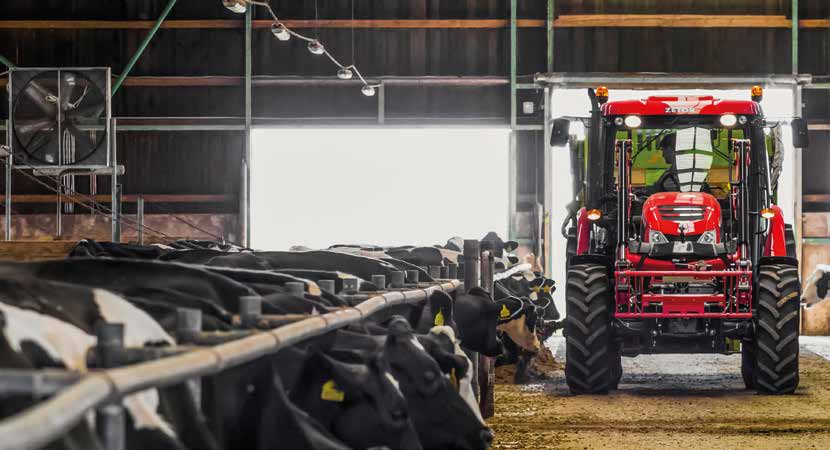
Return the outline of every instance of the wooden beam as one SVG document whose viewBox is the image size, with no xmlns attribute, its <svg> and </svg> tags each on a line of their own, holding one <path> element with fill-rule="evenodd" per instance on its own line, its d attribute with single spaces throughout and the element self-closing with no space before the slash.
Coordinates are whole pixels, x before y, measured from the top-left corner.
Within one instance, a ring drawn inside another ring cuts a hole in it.
<svg viewBox="0 0 830 450">
<path fill-rule="evenodd" d="M 146 203 L 225 203 L 235 201 L 236 196 L 230 195 L 172 195 L 162 194 L 152 195 L 142 195 Z M 56 203 L 56 195 L 42 195 L 38 194 L 32 195 L 20 195 L 12 194 L 12 203 Z M 61 197 L 65 201 L 83 202 L 85 203 L 89 201 L 88 196 L 65 195 Z M 95 195 L 95 201 L 101 203 L 109 203 L 112 198 L 108 195 Z M 124 195 L 122 201 L 126 203 L 136 203 L 139 195 Z M 5 201 L 5 195 L 0 195 L 0 202 Z"/>
<path fill-rule="evenodd" d="M 563 15 L 555 20 L 554 27 L 646 27 L 669 28 L 790 28 L 792 22 L 783 15 L 709 15 L 687 14 L 593 14 L 591 15 Z"/>
<path fill-rule="evenodd" d="M 509 20 L 494 19 L 490 20 L 283 20 L 288 27 L 298 29 L 317 28 L 408 29 L 488 29 L 509 27 Z M 140 30 L 149 29 L 154 25 L 155 21 L 142 21 L 126 20 L 122 21 L 104 20 L 5 20 L 0 22 L 0 29 L 131 29 Z M 162 29 L 234 29 L 243 28 L 245 22 L 241 20 L 167 20 L 161 25 Z M 545 20 L 523 19 L 518 22 L 518 26 L 524 28 L 544 28 Z M 270 28 L 274 21 L 270 20 L 254 20 L 253 28 Z"/>
<path fill-rule="evenodd" d="M 692 14 L 585 14 L 581 15 L 562 15 L 555 20 L 554 27 L 646 27 L 669 28 L 791 28 L 790 19 L 782 15 L 714 15 Z M 439 20 L 399 20 L 395 19 L 375 20 L 298 20 L 284 20 L 285 25 L 298 29 L 323 28 L 348 29 L 352 28 L 367 29 L 501 29 L 510 27 L 509 20 L 504 19 L 464 20 L 443 19 Z M 126 20 L 4 20 L 0 22 L 0 29 L 110 29 L 143 30 L 151 28 L 155 21 Z M 244 25 L 243 20 L 167 20 L 161 26 L 165 29 L 241 29 Z M 800 28 L 830 28 L 830 19 L 806 19 L 800 21 Z M 546 20 L 520 19 L 517 23 L 518 28 L 545 28 Z M 254 20 L 253 27 L 257 29 L 271 28 L 272 20 Z"/>
<path fill-rule="evenodd" d="M 806 203 L 830 203 L 830 194 L 807 194 L 803 196 L 803 201 Z"/>
</svg>

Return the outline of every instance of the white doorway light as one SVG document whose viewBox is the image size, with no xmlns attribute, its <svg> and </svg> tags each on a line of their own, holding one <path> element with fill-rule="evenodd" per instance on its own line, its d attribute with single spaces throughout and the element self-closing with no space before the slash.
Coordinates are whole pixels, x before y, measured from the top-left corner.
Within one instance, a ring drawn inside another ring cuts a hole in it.
<svg viewBox="0 0 830 450">
<path fill-rule="evenodd" d="M 294 245 L 322 248 L 335 244 L 412 245 L 444 244 L 452 236 L 479 239 L 491 230 L 506 238 L 508 219 L 508 129 L 436 128 L 366 129 L 342 128 L 254 129 L 252 136 L 251 199 L 252 246 L 257 249 L 284 250 Z"/>
</svg>

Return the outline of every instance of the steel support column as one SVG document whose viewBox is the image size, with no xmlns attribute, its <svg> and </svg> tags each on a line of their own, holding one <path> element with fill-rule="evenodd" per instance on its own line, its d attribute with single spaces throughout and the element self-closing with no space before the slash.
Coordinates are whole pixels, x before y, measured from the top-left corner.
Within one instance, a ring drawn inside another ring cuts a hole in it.
<svg viewBox="0 0 830 450">
<path fill-rule="evenodd" d="M 511 128 L 515 128 L 517 123 L 517 62 L 517 47 L 518 43 L 517 30 L 517 0 L 511 0 L 510 7 L 510 12 L 511 16 L 510 23 L 510 107 L 510 122 Z"/>
<path fill-rule="evenodd" d="M 793 187 L 795 200 L 794 215 L 794 226 L 797 257 L 800 261 L 802 257 L 803 241 L 803 185 L 802 181 L 803 167 L 803 150 L 796 149 L 794 155 L 794 168 Z M 792 63 L 791 72 L 794 77 L 797 77 L 799 73 L 799 0 L 792 0 L 791 5 L 791 61 Z M 802 87 L 798 84 L 793 85 L 793 115 L 801 118 L 803 105 L 802 96 Z"/>
<path fill-rule="evenodd" d="M 550 74 L 554 69 L 554 33 L 555 11 L 555 0 L 548 0 L 547 9 L 547 70 Z"/>
<path fill-rule="evenodd" d="M 518 197 L 518 162 L 517 133 L 514 129 L 509 132 L 509 150 L 508 179 L 509 189 L 508 208 L 509 212 L 508 217 L 508 240 L 515 240 L 517 236 L 516 218 Z"/>
<path fill-rule="evenodd" d="M 245 73 L 244 91 L 245 105 L 245 122 L 243 158 L 242 165 L 243 170 L 242 183 L 240 187 L 240 230 L 242 235 L 239 241 L 249 248 L 251 244 L 251 225 L 250 196 L 251 184 L 250 180 L 251 166 L 251 138 L 252 116 L 252 13 L 253 8 L 248 8 L 245 17 L 244 57 Z"/>
<path fill-rule="evenodd" d="M 11 132 L 8 119 L 6 122 L 6 137 L 5 141 L 9 152 L 5 159 L 5 199 L 4 222 L 5 240 L 9 242 L 12 238 L 11 234 L 12 224 L 12 173 L 13 159 L 11 153 Z"/>
</svg>

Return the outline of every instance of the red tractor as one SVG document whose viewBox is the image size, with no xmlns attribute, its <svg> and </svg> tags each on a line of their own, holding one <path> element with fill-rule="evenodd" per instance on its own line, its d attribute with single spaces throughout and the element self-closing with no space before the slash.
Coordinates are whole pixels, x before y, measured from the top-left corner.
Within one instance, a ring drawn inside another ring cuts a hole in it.
<svg viewBox="0 0 830 450">
<path fill-rule="evenodd" d="M 776 205 L 777 175 L 775 157 L 780 155 L 780 122 L 767 122 L 759 103 L 764 91 L 756 86 L 749 101 L 719 100 L 709 96 L 651 97 L 645 100 L 608 102 L 608 89 L 587 90 L 592 102 L 592 117 L 556 119 L 552 127 L 551 146 L 571 145 L 575 198 L 571 216 L 563 227 L 569 242 L 566 300 L 566 381 L 574 394 L 601 394 L 617 388 L 622 373 L 621 356 L 664 353 L 742 353 L 742 374 L 747 388 L 770 394 L 792 394 L 799 383 L 798 358 L 800 284 L 791 228 L 785 224 L 781 209 Z M 801 119 L 792 120 L 794 147 L 807 147 L 806 123 Z M 582 120 L 586 127 L 586 142 L 575 142 L 567 130 L 571 120 Z"/>
</svg>

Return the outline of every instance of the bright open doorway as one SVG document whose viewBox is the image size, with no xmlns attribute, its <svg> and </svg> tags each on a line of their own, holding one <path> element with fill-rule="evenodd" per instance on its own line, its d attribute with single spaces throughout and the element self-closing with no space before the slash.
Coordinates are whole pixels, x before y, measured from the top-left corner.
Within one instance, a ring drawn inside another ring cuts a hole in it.
<svg viewBox="0 0 830 450">
<path fill-rule="evenodd" d="M 423 245 L 443 244 L 452 236 L 479 239 L 492 230 L 506 237 L 508 219 L 508 179 L 509 129 L 443 128 L 358 129 L 354 128 L 305 129 L 254 129 L 252 137 L 251 200 L 252 247 L 260 249 L 283 250 L 295 245 L 322 249 L 334 244 Z"/>
</svg>

